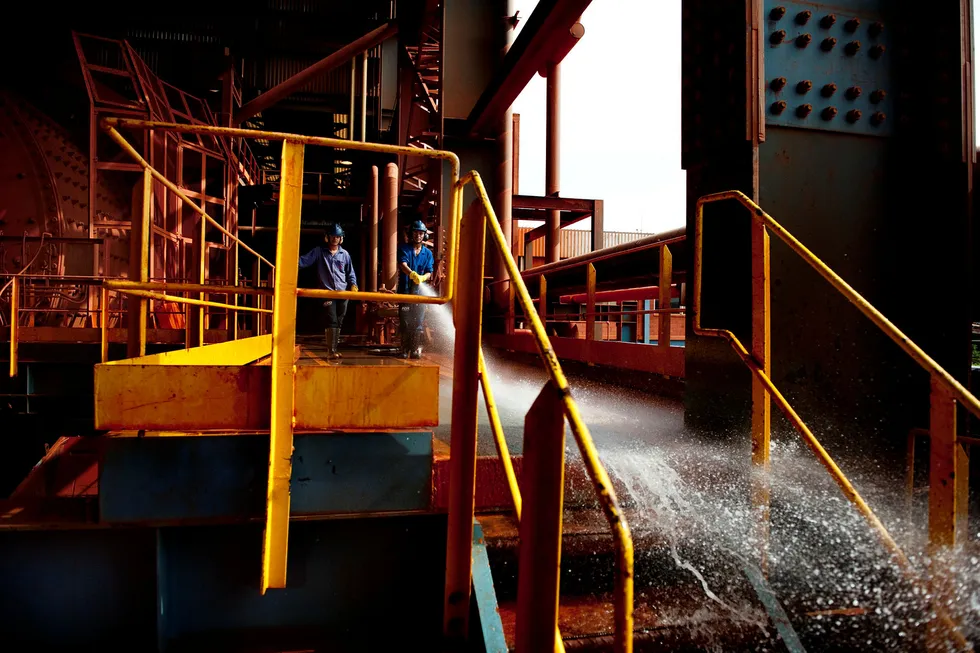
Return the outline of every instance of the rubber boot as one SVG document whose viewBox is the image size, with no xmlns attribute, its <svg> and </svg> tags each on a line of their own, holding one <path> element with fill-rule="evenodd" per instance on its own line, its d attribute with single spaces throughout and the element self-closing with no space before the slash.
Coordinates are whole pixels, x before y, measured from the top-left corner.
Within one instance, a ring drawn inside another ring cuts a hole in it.
<svg viewBox="0 0 980 653">
<path fill-rule="evenodd" d="M 327 351 L 327 355 L 329 355 L 331 348 L 331 336 L 332 330 L 329 328 L 324 328 L 324 343 Z"/>
<path fill-rule="evenodd" d="M 333 360 L 339 359 L 343 356 L 338 351 L 339 344 L 340 330 L 339 328 L 331 328 L 329 358 Z"/>
<path fill-rule="evenodd" d="M 400 358 L 405 359 L 409 359 L 412 349 L 412 342 L 413 338 L 411 332 L 406 331 L 402 336 L 401 351 Z"/>
<path fill-rule="evenodd" d="M 422 352 L 422 335 L 420 332 L 416 332 L 413 336 L 411 344 L 410 354 L 410 358 L 415 359 L 420 359 Z"/>
</svg>

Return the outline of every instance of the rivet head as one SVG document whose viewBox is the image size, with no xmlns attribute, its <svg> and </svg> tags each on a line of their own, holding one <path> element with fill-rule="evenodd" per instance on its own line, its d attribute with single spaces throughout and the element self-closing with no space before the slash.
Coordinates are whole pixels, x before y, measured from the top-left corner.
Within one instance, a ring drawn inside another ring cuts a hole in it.
<svg viewBox="0 0 980 653">
<path fill-rule="evenodd" d="M 860 41 L 851 41 L 845 46 L 845 50 L 846 54 L 850 56 L 854 56 L 860 50 L 861 46 Z"/>
<path fill-rule="evenodd" d="M 877 60 L 884 54 L 886 49 L 884 45 L 876 44 L 871 49 L 869 52 L 869 56 L 873 59 Z"/>
<path fill-rule="evenodd" d="M 876 21 L 870 25 L 868 30 L 869 34 L 872 38 L 876 38 L 881 35 L 884 29 L 884 25 L 880 21 Z"/>
<path fill-rule="evenodd" d="M 826 98 L 833 96 L 837 89 L 836 84 L 830 83 L 823 86 L 821 90 L 821 95 Z"/>
<path fill-rule="evenodd" d="M 874 104 L 878 104 L 884 100 L 887 96 L 887 93 L 883 90 L 880 89 L 873 91 L 870 97 L 870 101 Z"/>
<path fill-rule="evenodd" d="M 859 27 L 861 23 L 860 19 L 856 18 L 852 18 L 846 22 L 844 27 L 847 32 L 852 33 L 856 32 Z"/>
<path fill-rule="evenodd" d="M 771 20 L 779 20 L 783 18 L 786 13 L 786 8 L 782 6 L 776 6 L 770 11 L 769 16 Z"/>
<path fill-rule="evenodd" d="M 783 30 L 777 30 L 770 35 L 769 40 L 771 44 L 776 45 L 782 43 L 786 37 L 786 32 Z"/>
<path fill-rule="evenodd" d="M 837 42 L 836 38 L 832 37 L 828 37 L 823 40 L 821 44 L 821 49 L 826 52 L 830 51 L 836 46 Z"/>
<path fill-rule="evenodd" d="M 771 80 L 770 84 L 770 88 L 775 92 L 779 92 L 786 86 L 787 82 L 786 77 L 778 77 Z"/>
<path fill-rule="evenodd" d="M 811 18 L 812 14 L 809 10 L 805 10 L 800 12 L 796 15 L 795 20 L 796 24 L 801 25 L 801 26 L 807 24 Z"/>
<path fill-rule="evenodd" d="M 787 107 L 787 103 L 784 101 L 778 101 L 773 103 L 770 107 L 770 111 L 775 115 L 779 115 L 783 113 Z"/>
<path fill-rule="evenodd" d="M 886 121 L 886 113 L 878 111 L 872 114 L 871 118 L 871 122 L 873 126 L 879 126 Z"/>
<path fill-rule="evenodd" d="M 802 80 L 796 85 L 796 89 L 797 93 L 801 94 L 805 94 L 812 89 L 812 82 L 809 80 Z"/>
<path fill-rule="evenodd" d="M 846 115 L 846 120 L 850 123 L 855 123 L 861 119 L 862 113 L 860 110 L 854 109 L 849 111 Z"/>
<path fill-rule="evenodd" d="M 797 47 L 801 48 L 805 48 L 811 43 L 812 39 L 811 35 L 809 33 L 805 33 L 798 36 L 795 41 Z"/>
<path fill-rule="evenodd" d="M 829 121 L 836 117 L 838 112 L 836 108 L 832 106 L 830 106 L 823 109 L 821 113 L 821 117 L 826 121 Z"/>
<path fill-rule="evenodd" d="M 846 89 L 845 95 L 848 100 L 854 100 L 861 96 L 862 90 L 860 86 L 853 86 Z"/>
<path fill-rule="evenodd" d="M 800 118 L 806 118 L 812 111 L 812 105 L 808 104 L 803 104 L 798 106 L 796 110 L 796 116 Z"/>
<path fill-rule="evenodd" d="M 837 19 L 835 14 L 828 14 L 822 18 L 820 22 L 820 26 L 825 29 L 829 29 L 835 24 Z"/>
</svg>

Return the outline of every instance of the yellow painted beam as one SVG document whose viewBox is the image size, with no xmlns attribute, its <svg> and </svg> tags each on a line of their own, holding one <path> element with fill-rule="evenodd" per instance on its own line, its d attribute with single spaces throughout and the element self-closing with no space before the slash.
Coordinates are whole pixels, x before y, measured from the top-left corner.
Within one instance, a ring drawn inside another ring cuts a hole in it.
<svg viewBox="0 0 980 653">
<path fill-rule="evenodd" d="M 272 350 L 272 335 L 266 335 L 186 349 L 108 362 L 95 367 L 136 365 L 140 366 L 158 366 L 162 365 L 181 366 L 237 366 L 246 365 L 269 355 Z"/>
<path fill-rule="evenodd" d="M 324 366 L 302 365 L 297 368 L 295 395 L 295 428 L 317 430 L 362 429 L 374 428 L 383 429 L 416 428 L 436 426 L 439 421 L 439 367 L 435 365 L 373 366 L 335 365 Z M 329 408 L 324 402 L 329 396 Z"/>
<path fill-rule="evenodd" d="M 263 594 L 270 588 L 284 588 L 286 584 L 287 554 L 290 499 L 291 460 L 293 449 L 293 412 L 295 371 L 294 360 L 300 227 L 304 157 L 304 145 L 286 140 L 283 144 L 276 256 L 276 278 L 273 308 L 270 456 L 262 564 L 261 590 Z"/>
</svg>

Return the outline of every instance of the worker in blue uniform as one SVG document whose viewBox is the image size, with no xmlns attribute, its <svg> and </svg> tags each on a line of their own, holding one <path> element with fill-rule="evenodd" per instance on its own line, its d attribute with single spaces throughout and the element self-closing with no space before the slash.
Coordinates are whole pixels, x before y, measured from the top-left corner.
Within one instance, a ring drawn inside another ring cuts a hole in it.
<svg viewBox="0 0 980 653">
<path fill-rule="evenodd" d="M 434 256 L 424 243 L 426 236 L 431 233 L 422 221 L 416 221 L 410 226 L 409 242 L 400 246 L 398 251 L 399 281 L 398 293 L 403 294 L 422 295 L 422 284 L 429 280 L 434 270 Z M 399 307 L 400 328 L 402 343 L 401 358 L 420 359 L 423 341 L 423 326 L 426 304 L 404 304 Z"/>
<path fill-rule="evenodd" d="M 342 246 L 345 233 L 339 224 L 332 224 L 324 231 L 324 245 L 317 246 L 300 258 L 298 266 L 302 269 L 316 265 L 318 279 L 322 288 L 337 291 L 358 291 L 357 282 L 350 255 Z M 329 359 L 338 359 L 342 356 L 338 351 L 340 333 L 346 312 L 348 299 L 323 301 L 325 321 L 325 337 Z"/>
</svg>

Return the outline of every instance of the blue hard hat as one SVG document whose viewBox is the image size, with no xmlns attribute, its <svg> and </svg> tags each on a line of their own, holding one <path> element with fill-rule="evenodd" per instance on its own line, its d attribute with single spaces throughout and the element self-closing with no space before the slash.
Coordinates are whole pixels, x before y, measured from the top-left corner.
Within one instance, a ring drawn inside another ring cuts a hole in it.
<svg viewBox="0 0 980 653">
<path fill-rule="evenodd" d="M 326 236 L 335 236 L 344 237 L 345 235 L 344 231 L 340 225 L 335 223 L 327 227 L 324 234 Z"/>
<path fill-rule="evenodd" d="M 417 220 L 411 225 L 410 230 L 414 232 L 415 231 L 421 231 L 427 233 L 432 233 L 421 220 Z"/>
</svg>

